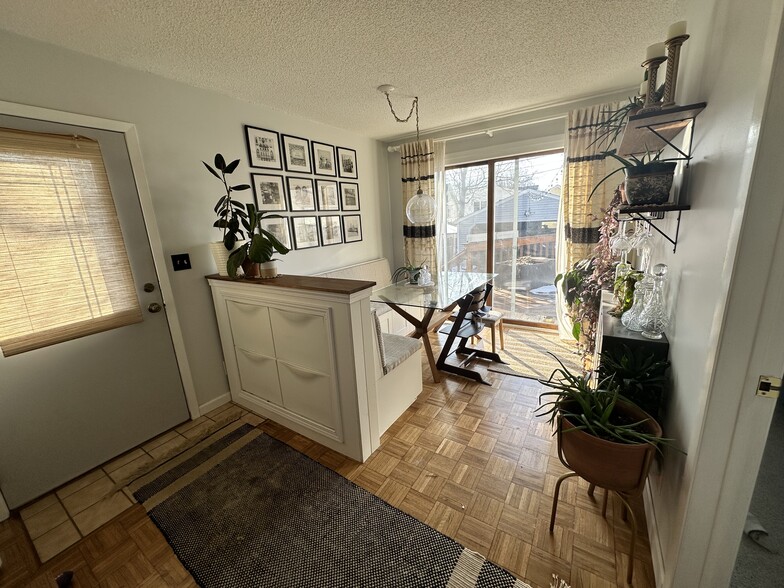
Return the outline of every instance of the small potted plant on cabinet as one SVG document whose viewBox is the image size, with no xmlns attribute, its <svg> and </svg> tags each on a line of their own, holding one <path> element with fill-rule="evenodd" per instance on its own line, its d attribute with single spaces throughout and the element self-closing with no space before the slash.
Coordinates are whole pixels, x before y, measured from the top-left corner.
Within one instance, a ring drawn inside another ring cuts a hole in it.
<svg viewBox="0 0 784 588">
<path fill-rule="evenodd" d="M 244 203 L 232 199 L 232 192 L 242 191 L 250 189 L 250 185 L 246 184 L 230 185 L 226 177 L 234 172 L 241 161 L 237 159 L 227 164 L 222 154 L 218 153 L 214 159 L 214 167 L 203 161 L 204 166 L 214 176 L 222 182 L 225 192 L 216 203 L 214 210 L 218 217 L 212 226 L 222 230 L 222 237 L 220 241 L 211 243 L 210 247 L 220 275 L 228 275 L 227 264 L 230 252 L 236 248 L 240 239 L 244 237 L 243 231 L 240 227 L 240 222 L 247 219 Z"/>
<path fill-rule="evenodd" d="M 260 226 L 263 219 L 284 218 L 279 214 L 267 214 L 262 211 L 257 211 L 253 204 L 247 204 L 247 218 L 242 218 L 242 223 L 249 237 L 248 241 L 230 254 L 227 265 L 228 272 L 231 277 L 236 277 L 238 268 L 242 267 L 246 277 L 251 278 L 273 278 L 278 275 L 276 261 L 273 256 L 276 252 L 281 255 L 287 254 L 290 250 L 274 235 Z"/>
</svg>

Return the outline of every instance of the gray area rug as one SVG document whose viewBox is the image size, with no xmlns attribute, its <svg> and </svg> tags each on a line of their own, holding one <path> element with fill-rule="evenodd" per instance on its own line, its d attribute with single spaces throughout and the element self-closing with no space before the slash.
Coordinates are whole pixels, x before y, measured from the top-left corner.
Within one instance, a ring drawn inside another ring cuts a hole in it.
<svg viewBox="0 0 784 588">
<path fill-rule="evenodd" d="M 130 487 L 198 584 L 203 587 L 336 588 L 359 587 L 531 588 L 508 572 L 302 454 L 247 424 L 234 423 L 141 479 Z"/>
</svg>

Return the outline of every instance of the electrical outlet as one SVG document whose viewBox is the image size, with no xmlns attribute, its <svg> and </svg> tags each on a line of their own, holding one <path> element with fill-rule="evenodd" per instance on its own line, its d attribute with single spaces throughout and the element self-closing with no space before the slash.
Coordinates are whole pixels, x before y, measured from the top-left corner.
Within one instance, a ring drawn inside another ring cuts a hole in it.
<svg viewBox="0 0 784 588">
<path fill-rule="evenodd" d="M 191 264 L 189 254 L 185 253 L 181 254 L 176 254 L 171 256 L 174 271 L 188 270 L 191 269 Z"/>
</svg>

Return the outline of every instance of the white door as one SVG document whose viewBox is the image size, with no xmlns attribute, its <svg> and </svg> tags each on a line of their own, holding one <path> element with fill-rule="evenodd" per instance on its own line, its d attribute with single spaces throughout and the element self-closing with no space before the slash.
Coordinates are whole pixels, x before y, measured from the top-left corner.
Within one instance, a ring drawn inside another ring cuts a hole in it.
<svg viewBox="0 0 784 588">
<path fill-rule="evenodd" d="M 151 305 L 163 305 L 124 134 L 116 132 L 0 115 L 0 127 L 60 134 L 75 134 L 97 140 L 100 145 L 143 317 L 141 322 L 0 359 L 0 489 L 9 507 L 15 508 L 119 454 L 188 419 L 189 414 L 164 310 Z M 45 257 L 42 263 L 28 271 L 54 275 L 59 269 L 54 265 L 47 265 Z M 58 302 L 55 296 L 50 303 L 56 307 Z"/>
</svg>

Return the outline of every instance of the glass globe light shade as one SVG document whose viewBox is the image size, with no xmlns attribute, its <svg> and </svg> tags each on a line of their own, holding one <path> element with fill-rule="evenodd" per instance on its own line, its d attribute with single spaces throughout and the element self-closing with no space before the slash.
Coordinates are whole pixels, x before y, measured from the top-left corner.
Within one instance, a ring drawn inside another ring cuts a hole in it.
<svg viewBox="0 0 784 588">
<path fill-rule="evenodd" d="M 434 222 L 436 213 L 436 206 L 435 199 L 418 188 L 416 195 L 410 199 L 406 207 L 406 213 L 407 217 L 411 223 L 417 225 L 430 224 Z"/>
</svg>

